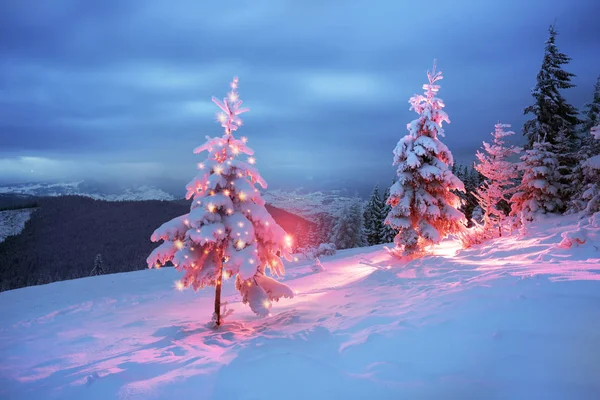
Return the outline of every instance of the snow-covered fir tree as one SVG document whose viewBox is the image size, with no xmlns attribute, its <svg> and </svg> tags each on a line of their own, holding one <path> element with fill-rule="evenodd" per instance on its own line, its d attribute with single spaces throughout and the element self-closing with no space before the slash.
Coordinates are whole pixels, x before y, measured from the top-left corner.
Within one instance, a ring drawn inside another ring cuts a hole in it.
<svg viewBox="0 0 600 400">
<path fill-rule="evenodd" d="M 553 151 L 553 146 L 547 142 L 542 141 L 534 143 L 532 149 L 526 150 L 525 154 L 521 157 L 522 162 L 519 166 L 523 173 L 521 182 L 511 200 L 511 215 L 517 217 L 521 223 L 531 222 L 535 219 L 536 214 L 556 213 L 561 209 L 563 205 L 560 195 L 560 177 L 556 155 Z"/>
<path fill-rule="evenodd" d="M 102 256 L 99 252 L 95 258 L 94 262 L 94 266 L 90 274 L 90 276 L 102 275 L 105 274 L 104 265 L 103 261 Z"/>
<path fill-rule="evenodd" d="M 360 201 L 356 200 L 349 206 L 345 206 L 339 219 L 336 225 L 333 237 L 333 242 L 337 249 L 345 249 L 364 246 L 366 245 L 366 241 L 363 220 L 363 213 Z"/>
<path fill-rule="evenodd" d="M 364 212 L 364 222 L 367 245 L 375 245 L 383 243 L 382 239 L 385 216 L 384 212 L 385 204 L 380 194 L 378 185 L 377 187 L 376 185 L 365 207 Z"/>
<path fill-rule="evenodd" d="M 475 165 L 475 169 L 484 177 L 484 182 L 475 190 L 475 196 L 482 211 L 483 233 L 490 236 L 502 235 L 503 222 L 505 218 L 505 207 L 499 207 L 500 203 L 508 201 L 513 193 L 515 186 L 514 180 L 518 177 L 517 165 L 508 159 L 522 150 L 515 146 L 506 146 L 505 137 L 516 134 L 512 131 L 506 131 L 505 128 L 510 128 L 509 124 L 497 123 L 492 134 L 492 143 L 483 142 L 483 151 L 477 151 L 476 156 L 478 161 Z"/>
<path fill-rule="evenodd" d="M 157 268 L 169 261 L 185 276 L 175 284 L 178 289 L 190 287 L 197 290 L 207 286 L 215 286 L 215 305 L 213 319 L 215 326 L 221 325 L 221 288 L 224 280 L 233 278 L 244 304 L 248 304 L 257 315 L 264 316 L 268 314 L 273 302 L 283 297 L 293 298 L 293 291 L 287 286 L 267 276 L 267 268 L 274 276 L 283 276 L 284 270 L 283 257 L 291 261 L 291 239 L 275 221 L 265 208 L 265 203 L 255 185 L 268 186 L 254 166 L 253 150 L 247 147 L 245 138 L 237 139 L 233 134 L 242 124 L 240 114 L 249 110 L 243 107 L 237 91 L 238 79 L 234 78 L 228 97 L 221 101 L 213 97 L 212 101 L 219 107 L 218 120 L 224 129 L 223 137 L 207 138 L 206 143 L 196 148 L 193 153 L 208 152 L 208 159 L 198 164 L 198 173 L 187 186 L 187 199 L 193 199 L 190 212 L 165 223 L 154 232 L 151 238 L 154 242 L 165 241 L 148 256 L 147 263 L 150 268 Z M 246 160 L 239 159 L 243 155 L 248 156 Z"/>
<path fill-rule="evenodd" d="M 592 101 L 584 105 L 584 117 L 582 125 L 582 141 L 598 144 L 600 143 L 594 142 L 590 138 L 589 132 L 600 123 L 600 76 L 598 76 L 596 83 L 594 87 L 593 96 Z"/>
<path fill-rule="evenodd" d="M 542 140 L 553 144 L 557 144 L 561 131 L 564 139 L 574 147 L 576 136 L 576 128 L 579 123 L 577 110 L 565 100 L 560 90 L 574 87 L 571 80 L 575 75 L 562 69 L 562 66 L 568 64 L 571 59 L 559 50 L 556 44 L 557 32 L 553 24 L 549 29 L 549 37 L 546 42 L 543 62 L 537 77 L 537 82 L 532 92 L 534 103 L 524 109 L 524 114 L 532 114 L 533 118 L 526 122 L 523 129 L 523 134 L 527 137 L 529 148 L 534 142 Z"/>
<path fill-rule="evenodd" d="M 464 191 L 464 185 L 452 172 L 453 157 L 448 147 L 438 139 L 444 136 L 442 122 L 449 123 L 449 118 L 443 110 L 444 102 L 436 96 L 440 86 L 435 83 L 442 79 L 442 73 L 437 71 L 434 63 L 433 71 L 428 71 L 428 83 L 423 85 L 425 95 L 416 94 L 410 100 L 411 108 L 420 116 L 407 125 L 409 133 L 399 141 L 394 151 L 394 163 L 397 167 L 398 181 L 390 188 L 390 195 L 387 202 L 393 207 L 384 221 L 398 232 L 394 240 L 398 250 L 407 256 L 423 251 L 426 246 L 439 243 L 447 235 L 459 232 L 466 222 L 464 216 L 457 208 L 461 201 L 451 190 Z"/>
<path fill-rule="evenodd" d="M 579 145 L 575 156 L 577 164 L 573 169 L 568 187 L 572 188 L 568 206 L 570 212 L 578 212 L 586 208 L 588 201 L 583 198 L 583 194 L 587 189 L 589 183 L 590 171 L 588 167 L 588 159 L 596 155 L 600 154 L 600 141 L 594 139 L 590 133 L 600 121 L 600 78 L 599 76 L 594 88 L 592 101 L 585 105 L 584 112 L 585 117 L 582 124 L 582 128 L 579 134 Z"/>
<path fill-rule="evenodd" d="M 583 203 L 583 211 L 587 214 L 592 214 L 600 211 L 600 154 L 595 154 L 582 163 L 583 177 L 583 192 L 581 196 Z M 591 136 L 598 142 L 600 142 L 600 124 L 591 129 Z"/>
<path fill-rule="evenodd" d="M 394 242 L 394 239 L 397 233 L 395 229 L 390 226 L 390 225 L 385 223 L 385 219 L 392 209 L 392 207 L 387 201 L 390 197 L 390 187 L 387 187 L 384 193 L 384 207 L 382 211 L 384 218 L 382 227 L 381 232 L 381 243 L 385 244 Z M 396 182 L 393 182 L 392 184 L 392 185 Z"/>
</svg>

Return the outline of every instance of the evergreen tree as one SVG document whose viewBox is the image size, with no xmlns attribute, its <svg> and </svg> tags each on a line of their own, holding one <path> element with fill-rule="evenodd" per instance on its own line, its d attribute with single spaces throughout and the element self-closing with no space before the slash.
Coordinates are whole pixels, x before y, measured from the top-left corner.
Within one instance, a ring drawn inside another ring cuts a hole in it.
<svg viewBox="0 0 600 400">
<path fill-rule="evenodd" d="M 213 101 L 222 111 L 217 117 L 225 131 L 222 137 L 207 138 L 207 142 L 193 151 L 197 154 L 207 150 L 209 155 L 205 162 L 198 164 L 199 172 L 187 186 L 187 199 L 193 198 L 190 212 L 165 223 L 152 234 L 151 241 L 165 241 L 153 251 L 147 259 L 149 268 L 157 268 L 169 261 L 180 271 L 184 272 L 183 278 L 175 284 L 178 289 L 192 287 L 195 291 L 207 286 L 215 286 L 215 304 L 213 320 L 217 328 L 221 323 L 221 287 L 224 280 L 235 276 L 235 284 L 244 304 L 248 304 L 257 315 L 267 316 L 273 302 L 283 297 L 293 298 L 293 290 L 265 274 L 268 267 L 272 275 L 281 276 L 284 272 L 284 265 L 280 257 L 291 260 L 291 239 L 275 221 L 265 208 L 265 203 L 256 187 L 257 183 L 266 189 L 266 183 L 254 166 L 253 150 L 247 147 L 245 138 L 239 140 L 232 135 L 242 123 L 239 115 L 249 109 L 242 108 L 237 91 L 238 79 L 234 78 L 228 98 L 221 101 L 213 97 Z M 246 162 L 237 157 L 242 154 L 249 155 Z"/>
<path fill-rule="evenodd" d="M 596 83 L 594 87 L 593 97 L 592 101 L 584 106 L 584 110 L 585 118 L 582 125 L 582 139 L 591 143 L 594 143 L 589 132 L 596 126 L 600 123 L 600 76 L 598 76 Z"/>
<path fill-rule="evenodd" d="M 333 241 L 337 249 L 345 249 L 364 246 L 366 243 L 365 234 L 363 224 L 363 214 L 361 205 L 359 201 L 354 201 L 349 207 L 345 205 L 341 216 L 336 226 Z"/>
<path fill-rule="evenodd" d="M 332 238 L 336 224 L 334 217 L 326 213 L 319 213 L 316 218 L 317 222 L 316 233 L 316 242 L 315 247 L 323 243 L 330 243 L 332 240 Z"/>
<path fill-rule="evenodd" d="M 293 243 L 292 248 L 294 252 L 296 252 L 301 248 L 305 247 L 308 243 L 307 239 L 307 233 L 305 227 L 299 222 L 296 226 L 293 236 Z"/>
<path fill-rule="evenodd" d="M 523 176 L 521 182 L 511 200 L 512 206 L 511 215 L 518 217 L 522 223 L 534 221 L 536 214 L 555 213 L 559 211 L 562 207 L 562 201 L 559 195 L 560 191 L 560 177 L 556 155 L 553 151 L 553 146 L 547 142 L 535 142 L 532 149 L 526 151 L 521 158 L 522 162 L 519 167 L 523 172 Z"/>
<path fill-rule="evenodd" d="M 388 243 L 393 243 L 395 237 L 397 233 L 390 225 L 385 223 L 385 218 L 382 227 L 381 232 L 381 243 L 387 244 Z M 389 187 L 385 189 L 384 198 L 385 202 L 382 214 L 385 217 L 391 212 L 392 208 L 389 202 L 390 194 L 390 189 Z M 394 181 L 392 185 L 395 183 Z"/>
<path fill-rule="evenodd" d="M 103 261 L 102 257 L 100 253 L 98 253 L 95 258 L 94 263 L 94 267 L 91 272 L 90 276 L 102 275 L 106 273 L 105 272 L 103 265 Z"/>
<path fill-rule="evenodd" d="M 514 191 L 514 181 L 518 176 L 517 166 L 508 160 L 509 157 L 520 152 L 520 148 L 514 146 L 506 147 L 504 138 L 515 133 L 511 131 L 504 131 L 511 125 L 499 123 L 495 125 L 495 130 L 492 134 L 493 140 L 491 144 L 484 141 L 482 146 L 485 152 L 477 151 L 476 156 L 479 162 L 474 167 L 484 178 L 484 182 L 475 191 L 475 197 L 482 211 L 483 234 L 489 235 L 496 231 L 502 237 L 502 225 L 505 215 L 504 208 L 498 207 L 502 202 L 506 202 Z"/>
<path fill-rule="evenodd" d="M 371 196 L 365 207 L 364 214 L 364 222 L 367 245 L 376 245 L 382 243 L 383 229 L 385 217 L 384 210 L 385 204 L 381 197 L 378 186 L 375 187 Z"/>
<path fill-rule="evenodd" d="M 583 203 L 583 211 L 587 214 L 592 214 L 600 211 L 600 154 L 595 154 L 586 161 L 582 163 L 583 175 L 583 192 L 581 196 Z M 600 124 L 591 129 L 591 136 L 598 142 L 600 142 Z"/>
<path fill-rule="evenodd" d="M 579 147 L 575 155 L 576 164 L 571 173 L 568 186 L 572 189 L 570 194 L 569 209 L 576 212 L 581 211 L 587 202 L 582 197 L 583 193 L 586 189 L 589 178 L 589 169 L 585 172 L 587 160 L 591 157 L 600 154 L 600 141 L 594 140 L 590 132 L 594 127 L 600 123 L 600 77 L 598 77 L 594 90 L 592 102 L 585 105 L 585 117 L 580 134 L 579 143 Z"/>
<path fill-rule="evenodd" d="M 556 45 L 557 32 L 552 24 L 549 29 L 549 37 L 546 42 L 543 62 L 537 77 L 537 82 L 532 92 L 534 103 L 524 109 L 524 114 L 533 114 L 533 118 L 526 122 L 523 129 L 523 134 L 527 137 L 529 147 L 535 142 L 545 141 L 557 145 L 559 133 L 563 132 L 563 139 L 572 145 L 576 142 L 576 128 L 579 123 L 577 110 L 569 104 L 561 94 L 561 90 L 574 87 L 570 79 L 576 75 L 562 70 L 562 66 L 568 64 L 571 59 L 563 53 L 559 51 Z"/>
<path fill-rule="evenodd" d="M 447 114 L 442 110 L 445 105 L 442 100 L 436 97 L 440 86 L 435 83 L 443 78 L 441 72 L 436 72 L 435 62 L 434 67 L 428 74 L 428 83 L 424 85 L 425 95 L 415 95 L 410 99 L 411 109 L 418 113 L 419 117 L 407 125 L 409 133 L 399 141 L 394 151 L 394 163 L 397 167 L 398 181 L 391 187 L 388 203 L 393 207 L 384 222 L 399 231 L 394 240 L 397 250 L 409 255 L 421 252 L 427 245 L 439 243 L 447 235 L 459 232 L 464 227 L 465 217 L 457 208 L 461 200 L 451 191 L 456 190 L 464 191 L 464 184 L 450 171 L 454 160 L 450 151 L 438 138 L 444 136 L 442 122 L 450 122 Z"/>
</svg>

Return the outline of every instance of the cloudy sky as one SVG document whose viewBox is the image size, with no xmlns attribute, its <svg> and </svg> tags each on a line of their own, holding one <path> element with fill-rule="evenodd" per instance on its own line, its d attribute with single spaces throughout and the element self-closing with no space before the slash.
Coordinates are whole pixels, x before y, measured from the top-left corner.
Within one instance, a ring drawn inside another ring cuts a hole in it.
<svg viewBox="0 0 600 400">
<path fill-rule="evenodd" d="M 101 180 L 129 179 L 142 182 L 185 181 L 192 177 L 197 159 L 191 152 L 208 135 L 220 135 L 211 95 L 223 97 L 234 74 L 240 77 L 240 95 L 252 112 L 246 114 L 243 132 L 256 152 L 259 169 L 274 186 L 345 186 L 389 181 L 393 177 L 392 150 L 415 114 L 409 111 L 408 97 L 420 91 L 434 57 L 445 76 L 439 96 L 445 100 L 451 123 L 446 128 L 446 142 L 459 161 L 469 162 L 498 119 L 520 130 L 541 60 L 548 27 L 556 18 L 559 48 L 574 59 L 568 69 L 577 75 L 566 97 L 578 108 L 591 99 L 593 85 L 600 71 L 600 3 L 596 0 L 411 1 L 397 0 L 220 0 L 114 0 L 92 1 L 70 0 L 4 0 L 0 14 L 0 181 L 7 182 L 93 178 Z"/>
</svg>

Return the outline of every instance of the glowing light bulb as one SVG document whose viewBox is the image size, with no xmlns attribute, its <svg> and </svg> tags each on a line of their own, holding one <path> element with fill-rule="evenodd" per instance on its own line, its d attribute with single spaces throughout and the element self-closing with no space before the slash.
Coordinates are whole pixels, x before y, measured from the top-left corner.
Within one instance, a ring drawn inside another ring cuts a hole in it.
<svg viewBox="0 0 600 400">
<path fill-rule="evenodd" d="M 293 238 L 292 240 L 292 237 L 290 235 L 286 235 L 284 239 L 285 239 L 286 244 L 289 246 L 291 246 Z"/>
<path fill-rule="evenodd" d="M 215 174 L 219 174 L 220 175 L 223 171 L 223 167 L 220 165 L 218 165 L 214 167 L 213 170 Z"/>
<path fill-rule="evenodd" d="M 217 232 L 220 236 L 223 232 L 223 230 L 222 229 L 218 229 Z"/>
<path fill-rule="evenodd" d="M 245 242 L 241 240 L 239 240 L 236 245 L 237 248 L 239 249 L 243 249 L 245 246 Z"/>
<path fill-rule="evenodd" d="M 227 189 L 223 191 L 223 194 L 227 196 L 230 196 L 231 193 L 230 190 Z"/>
<path fill-rule="evenodd" d="M 218 121 L 222 123 L 224 123 L 225 122 L 227 118 L 226 114 L 222 113 L 219 113 L 217 116 Z"/>
<path fill-rule="evenodd" d="M 270 301 L 266 300 L 263 303 L 263 305 L 266 307 L 264 308 L 269 308 L 271 305 Z"/>
<path fill-rule="evenodd" d="M 233 146 L 232 148 L 232 152 L 237 155 L 238 153 L 239 155 L 240 151 L 238 147 L 237 146 Z"/>
<path fill-rule="evenodd" d="M 174 243 L 177 249 L 181 250 L 184 246 L 184 243 L 180 240 L 176 240 Z"/>
<path fill-rule="evenodd" d="M 233 213 L 233 209 L 227 209 L 226 211 L 228 215 L 234 214 Z"/>
<path fill-rule="evenodd" d="M 203 163 L 199 163 L 197 164 L 198 168 L 199 169 L 203 169 L 205 168 L 205 164 Z"/>
<path fill-rule="evenodd" d="M 185 219 L 184 222 L 185 225 L 189 225 L 189 220 L 187 219 Z"/>
<path fill-rule="evenodd" d="M 178 291 L 182 291 L 184 289 L 184 285 L 182 281 L 178 280 L 179 281 L 175 281 L 175 287 Z"/>
<path fill-rule="evenodd" d="M 233 92 L 230 92 L 228 97 L 231 102 L 234 102 L 238 100 L 238 96 L 237 93 Z"/>
<path fill-rule="evenodd" d="M 253 157 L 249 157 L 248 159 L 248 163 L 253 164 L 257 163 L 256 162 L 256 159 Z"/>
<path fill-rule="evenodd" d="M 239 223 L 238 221 L 238 225 L 240 228 L 244 226 L 244 223 L 240 221 Z"/>
<path fill-rule="evenodd" d="M 252 265 L 256 262 L 255 261 L 254 259 L 249 259 L 248 263 Z"/>
<path fill-rule="evenodd" d="M 161 268 L 161 264 L 158 262 L 155 263 L 155 268 L 157 269 Z"/>
<path fill-rule="evenodd" d="M 249 287 L 253 285 L 252 284 L 249 280 L 247 283 L 247 287 L 248 285 Z"/>
<path fill-rule="evenodd" d="M 244 144 L 247 143 L 248 139 L 248 138 L 244 136 L 240 138 L 242 139 L 241 140 Z"/>
<path fill-rule="evenodd" d="M 245 201 L 247 197 L 247 196 L 244 192 L 240 192 L 238 195 L 238 196 L 241 201 Z"/>
<path fill-rule="evenodd" d="M 216 206 L 212 203 L 209 203 L 207 206 L 208 211 L 212 213 L 213 212 L 216 210 Z"/>
</svg>

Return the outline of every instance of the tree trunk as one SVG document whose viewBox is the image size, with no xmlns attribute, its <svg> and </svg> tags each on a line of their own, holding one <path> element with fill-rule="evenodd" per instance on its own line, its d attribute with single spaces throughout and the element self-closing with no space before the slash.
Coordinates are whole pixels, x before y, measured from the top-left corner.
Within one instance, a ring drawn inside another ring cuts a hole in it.
<svg viewBox="0 0 600 400">
<path fill-rule="evenodd" d="M 218 328 L 221 324 L 221 299 L 222 277 L 222 273 L 223 265 L 221 261 L 219 260 L 217 279 L 216 283 L 214 311 L 215 315 L 215 327 Z"/>
</svg>

